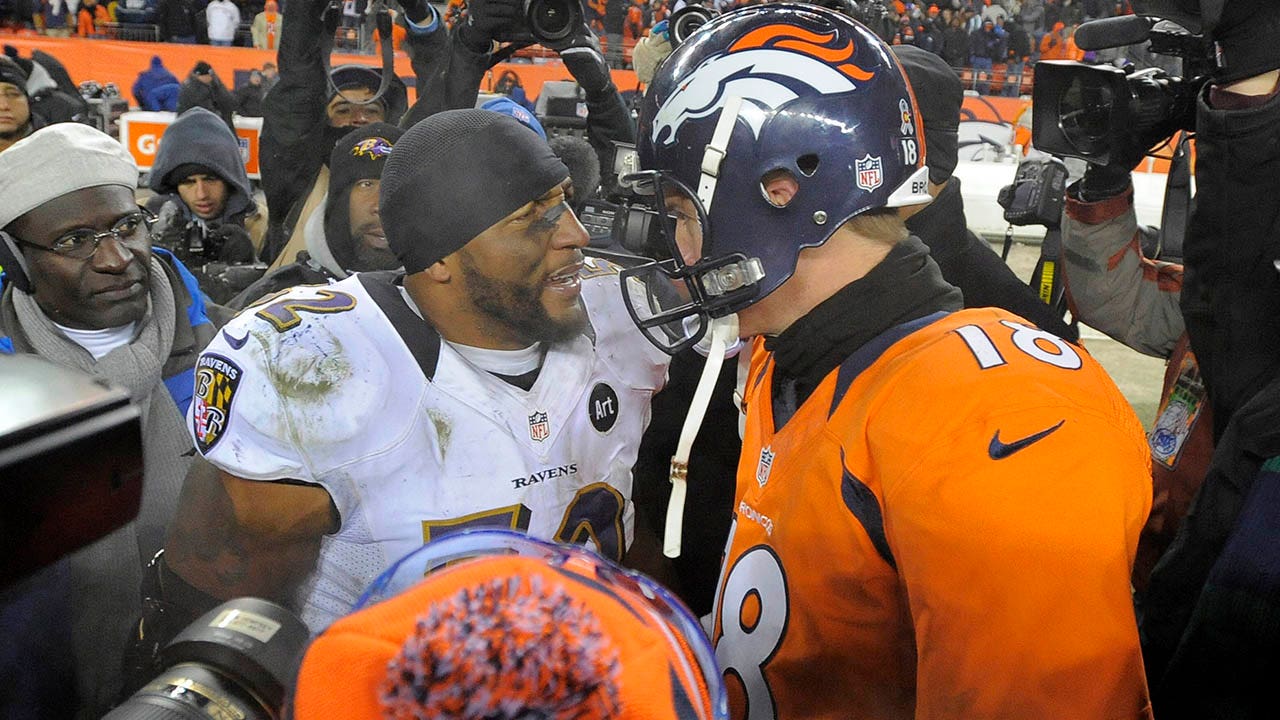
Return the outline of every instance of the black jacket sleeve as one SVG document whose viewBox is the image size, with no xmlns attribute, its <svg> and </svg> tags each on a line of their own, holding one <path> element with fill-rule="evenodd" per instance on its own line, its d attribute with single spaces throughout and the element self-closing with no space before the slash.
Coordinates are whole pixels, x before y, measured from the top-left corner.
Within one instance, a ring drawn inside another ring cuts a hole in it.
<svg viewBox="0 0 1280 720">
<path fill-rule="evenodd" d="M 279 80 L 263 100 L 263 127 L 260 149 L 262 183 L 273 225 L 281 225 L 294 203 L 308 191 L 311 182 L 325 161 L 328 151 L 323 142 L 327 88 L 321 52 L 323 28 L 317 4 L 306 0 L 296 0 L 285 5 L 280 44 L 277 55 Z"/>
<path fill-rule="evenodd" d="M 1197 193 L 1184 247 L 1185 272 L 1181 304 L 1193 352 L 1198 359 L 1214 410 L 1215 436 L 1220 435 L 1234 412 L 1280 372 L 1280 276 L 1274 263 L 1280 258 L 1280 96 L 1275 96 L 1260 107 L 1244 110 L 1219 110 L 1211 107 L 1202 95 L 1198 108 L 1195 169 Z"/>
<path fill-rule="evenodd" d="M 587 109 L 587 138 L 599 158 L 603 185 L 608 186 L 613 183 L 612 171 L 615 142 L 635 143 L 635 127 L 628 109 L 615 84 L 604 56 L 592 40 L 592 47 L 576 47 L 561 51 L 561 58 L 584 92 Z"/>
<path fill-rule="evenodd" d="M 480 83 L 489 67 L 490 55 L 475 53 L 458 40 L 456 27 L 452 32 L 439 31 L 423 37 L 410 32 L 407 44 L 411 49 L 412 63 L 416 76 L 417 100 L 400 124 L 404 129 L 433 114 L 444 110 L 473 108 L 478 97 Z"/>
</svg>

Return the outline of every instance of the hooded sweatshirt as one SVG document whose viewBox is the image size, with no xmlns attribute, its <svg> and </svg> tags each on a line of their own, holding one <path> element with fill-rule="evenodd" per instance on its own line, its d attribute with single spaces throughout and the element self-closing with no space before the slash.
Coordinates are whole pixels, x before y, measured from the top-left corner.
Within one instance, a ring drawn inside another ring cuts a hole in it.
<svg viewBox="0 0 1280 720">
<path fill-rule="evenodd" d="M 252 189 L 244 168 L 238 141 L 218 116 L 203 108 L 196 107 L 186 111 L 164 132 L 151 174 L 150 188 L 159 196 L 148 201 L 148 207 L 156 211 L 171 199 L 178 208 L 183 223 L 195 217 L 180 198 L 177 189 L 181 179 L 173 171 L 183 165 L 196 164 L 206 166 L 227 184 L 228 194 L 223 214 L 210 222 L 239 224 L 249 230 L 255 246 L 260 248 L 265 228 L 265 212 L 253 199 Z M 262 225 L 258 232 L 247 225 L 247 221 Z"/>
</svg>

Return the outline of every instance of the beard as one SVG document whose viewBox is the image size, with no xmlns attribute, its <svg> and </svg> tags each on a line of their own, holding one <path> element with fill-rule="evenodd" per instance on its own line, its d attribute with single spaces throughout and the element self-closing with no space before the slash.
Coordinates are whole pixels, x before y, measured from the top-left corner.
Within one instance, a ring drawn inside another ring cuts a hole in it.
<svg viewBox="0 0 1280 720">
<path fill-rule="evenodd" d="M 464 256 L 461 260 L 461 266 L 467 285 L 468 296 L 473 305 L 495 320 L 510 328 L 530 344 L 535 342 L 556 343 L 567 341 L 582 333 L 588 323 L 580 298 L 574 312 L 562 319 L 553 318 L 542 302 L 542 285 L 514 283 L 489 277 Z"/>
<path fill-rule="evenodd" d="M 396 270 L 402 267 L 401 260 L 388 248 L 374 247 L 362 240 L 358 240 L 355 247 L 354 262 L 351 269 L 362 272 L 389 270 Z"/>
<path fill-rule="evenodd" d="M 370 233 L 381 232 L 380 223 L 358 227 L 353 235 L 355 246 L 355 261 L 351 264 L 351 269 L 361 273 L 374 272 L 374 270 L 400 270 L 404 265 L 389 247 L 377 247 L 372 240 L 365 240 Z M 379 245 L 385 245 L 383 240 Z"/>
</svg>

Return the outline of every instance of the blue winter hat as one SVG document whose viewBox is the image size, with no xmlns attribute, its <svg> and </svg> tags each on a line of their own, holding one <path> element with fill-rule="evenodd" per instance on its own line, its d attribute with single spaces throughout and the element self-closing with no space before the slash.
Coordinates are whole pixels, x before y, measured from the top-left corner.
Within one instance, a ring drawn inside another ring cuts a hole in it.
<svg viewBox="0 0 1280 720">
<path fill-rule="evenodd" d="M 511 116 L 538 134 L 543 140 L 547 140 L 547 134 L 534 114 L 508 97 L 504 96 L 490 100 L 482 105 L 480 109 L 492 111 Z"/>
</svg>

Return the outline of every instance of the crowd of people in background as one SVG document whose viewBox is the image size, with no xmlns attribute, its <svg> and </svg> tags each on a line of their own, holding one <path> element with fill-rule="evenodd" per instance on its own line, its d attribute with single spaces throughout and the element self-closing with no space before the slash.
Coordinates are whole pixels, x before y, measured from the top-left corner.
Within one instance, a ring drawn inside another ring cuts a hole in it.
<svg viewBox="0 0 1280 720">
<path fill-rule="evenodd" d="M 1133 13 L 1131 0 L 941 0 L 914 2 L 893 0 L 883 3 L 886 14 L 883 39 L 893 45 L 915 45 L 943 57 L 963 78 L 967 88 L 985 94 L 1017 96 L 1029 91 L 1031 65 L 1041 59 L 1099 61 L 1115 59 L 1081 51 L 1074 42 L 1074 29 L 1085 21 Z M 4 0 L 0 0 L 0 26 L 47 34 L 277 49 L 282 15 L 278 0 Z M 681 4 L 683 0 L 583 0 L 589 25 L 602 40 L 613 67 L 630 67 L 630 49 Z M 360 15 L 363 3 L 346 0 L 335 44 L 345 51 L 376 53 L 377 31 L 363 33 Z M 467 0 L 450 0 L 442 7 L 444 21 L 451 26 L 467 13 Z M 720 12 L 758 3 L 763 0 L 704 0 Z M 403 35 L 393 38 L 399 51 Z"/>
<path fill-rule="evenodd" d="M 272 603 L 308 645 L 299 671 L 276 671 L 278 717 L 603 717 L 760 718 L 1271 718 L 1280 716 L 1271 683 L 1280 664 L 1280 279 L 1280 43 L 1280 2 L 1233 0 L 1204 36 L 1220 52 L 1196 99 L 1195 203 L 1166 215 L 1154 249 L 1137 223 L 1133 169 L 1167 141 L 1169 128 L 1107 123 L 1113 145 L 1065 189 L 1061 246 L 1070 321 L 969 228 L 958 169 L 965 90 L 1020 93 L 1019 74 L 1036 58 L 1086 58 L 1072 37 L 1081 20 L 1130 10 L 1127 3 L 1058 0 L 887 3 L 874 34 L 852 7 L 762 4 L 721 17 L 713 30 L 639 62 L 677 7 L 598 0 L 564 37 L 543 41 L 576 83 L 572 117 L 535 111 L 506 59 L 502 43 L 527 34 L 526 0 L 471 0 L 452 15 L 426 0 L 399 0 L 398 32 L 414 76 L 324 59 L 336 25 L 365 44 L 359 14 L 322 19 L 326 0 L 263 3 L 261 11 L 225 0 L 162 0 L 156 25 L 171 42 L 246 44 L 240 29 L 281 46 L 269 54 L 169 47 L 170 56 L 139 52 L 134 102 L 175 112 L 145 177 L 130 144 L 84 121 L 88 92 L 45 50 L 4 45 L 0 77 L 0 349 L 118 386 L 139 412 L 134 517 L 57 558 L 22 549 L 5 557 L 46 563 L 0 580 L 0 717 L 132 717 L 145 696 L 234 712 L 189 678 L 164 675 L 185 628 L 216 627 L 264 642 L 265 622 L 234 623 L 227 602 Z M 1082 340 L 1077 320 L 1170 364 L 1151 435 Z M 109 30 L 121 2 L 57 3 L 63 32 Z M 231 115 L 262 112 L 255 190 Z M 645 93 L 631 104 L 612 75 L 630 41 Z M 16 13 L 48 30 L 41 6 Z"/>
</svg>

